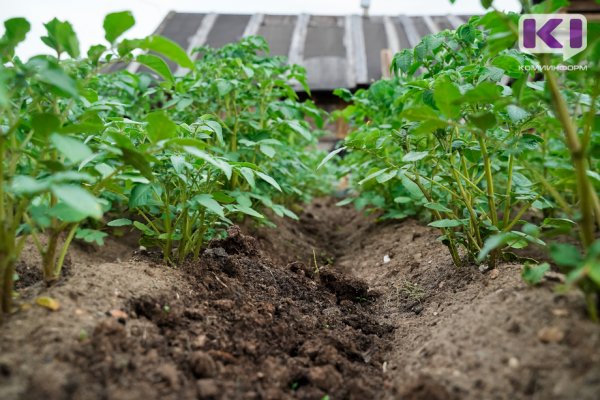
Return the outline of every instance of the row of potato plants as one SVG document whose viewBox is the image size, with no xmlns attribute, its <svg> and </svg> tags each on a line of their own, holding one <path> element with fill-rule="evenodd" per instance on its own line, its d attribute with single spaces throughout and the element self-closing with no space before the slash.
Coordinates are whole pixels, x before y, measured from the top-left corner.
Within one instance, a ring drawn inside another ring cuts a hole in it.
<svg viewBox="0 0 600 400">
<path fill-rule="evenodd" d="M 429 225 L 441 229 L 441 241 L 448 247 L 455 265 L 483 264 L 494 267 L 499 260 L 519 260 L 513 250 L 533 245 L 548 249 L 555 263 L 567 273 L 566 286 L 578 286 L 585 292 L 590 316 L 597 321 L 600 302 L 600 241 L 596 240 L 600 226 L 600 116 L 598 112 L 600 88 L 600 23 L 590 23 L 588 27 L 588 48 L 567 62 L 569 66 L 582 65 L 588 69 L 557 72 L 540 66 L 558 65 L 560 60 L 545 56 L 538 57 L 515 50 L 518 14 L 493 11 L 481 17 L 475 17 L 454 31 L 448 30 L 425 37 L 414 49 L 406 49 L 396 54 L 391 67 L 395 77 L 376 82 L 368 88 L 353 93 L 339 89 L 336 94 L 351 104 L 337 115 L 350 121 L 352 129 L 343 146 L 326 157 L 346 149 L 341 174 L 349 174 L 356 193 L 341 204 L 354 203 L 356 207 L 384 211 L 382 218 L 400 218 L 417 215 L 430 221 Z M 550 265 L 533 263 L 525 267 L 524 278 L 531 282 L 539 281 Z M 533 13 L 555 12 L 564 2 L 541 3 L 528 10 Z M 579 239 L 580 246 L 560 243 L 552 238 L 571 234 Z"/>
<path fill-rule="evenodd" d="M 109 232 L 131 226 L 141 232 L 142 244 L 160 249 L 167 264 L 175 265 L 198 256 L 206 239 L 222 234 L 223 228 L 245 215 L 268 224 L 263 209 L 270 209 L 276 215 L 297 218 L 290 207 L 328 189 L 330 172 L 316 174 L 315 168 L 322 155 L 305 149 L 316 144 L 324 115 L 310 101 L 299 102 L 292 84 L 305 84 L 304 71 L 295 66 L 286 66 L 284 60 L 266 56 L 268 49 L 263 38 L 251 37 L 218 50 L 200 48 L 197 62 L 174 42 L 157 35 L 135 40 L 120 38 L 135 22 L 130 12 L 109 13 L 104 21 L 106 43 L 92 46 L 84 57 L 80 53 L 78 39 L 70 23 L 54 19 L 45 25 L 48 34 L 40 39 L 54 51 L 54 55 L 38 55 L 25 62 L 15 55 L 15 48 L 24 40 L 31 26 L 23 17 L 5 21 L 5 33 L 0 39 L 0 278 L 0 316 L 13 310 L 15 268 L 25 244 L 30 240 L 41 255 L 44 280 L 49 283 L 59 279 L 67 251 L 74 238 L 102 244 Z M 132 61 L 140 65 L 140 72 L 133 74 L 122 67 Z M 180 74 L 174 74 L 168 63 L 176 64 Z"/>
</svg>

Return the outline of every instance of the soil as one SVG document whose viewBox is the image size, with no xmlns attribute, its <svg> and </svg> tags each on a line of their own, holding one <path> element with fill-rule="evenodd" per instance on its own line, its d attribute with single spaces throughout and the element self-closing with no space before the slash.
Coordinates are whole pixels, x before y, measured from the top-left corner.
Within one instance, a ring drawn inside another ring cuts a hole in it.
<svg viewBox="0 0 600 400">
<path fill-rule="evenodd" d="M 74 244 L 62 280 L 50 288 L 39 282 L 33 248 L 27 248 L 19 268 L 19 308 L 0 329 L 0 399 L 324 399 L 508 399 L 597 399 L 600 392 L 600 327 L 586 319 L 583 298 L 577 293 L 558 294 L 552 280 L 532 289 L 521 281 L 519 264 L 506 264 L 484 273 L 473 267 L 454 268 L 445 247 L 436 240 L 437 233 L 413 220 L 381 223 L 348 207 L 335 207 L 332 199 L 318 199 L 304 209 L 298 221 L 274 219 L 277 229 L 248 226 L 230 228 L 227 239 L 211 241 L 199 262 L 190 262 L 177 269 L 162 266 L 155 254 L 139 251 L 131 238 L 110 239 L 103 248 Z M 48 296 L 58 301 L 61 308 L 53 312 L 34 304 L 37 296 Z"/>
</svg>

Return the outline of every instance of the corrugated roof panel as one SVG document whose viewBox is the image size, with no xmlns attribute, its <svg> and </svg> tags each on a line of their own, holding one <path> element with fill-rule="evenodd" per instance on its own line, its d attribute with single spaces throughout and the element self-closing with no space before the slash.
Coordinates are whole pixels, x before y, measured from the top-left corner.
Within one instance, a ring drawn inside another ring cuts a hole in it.
<svg viewBox="0 0 600 400">
<path fill-rule="evenodd" d="M 397 33 L 400 46 L 401 50 L 402 49 L 412 48 L 414 46 L 411 46 L 409 39 L 401 21 L 398 17 L 396 17 L 392 19 L 396 28 Z"/>
<path fill-rule="evenodd" d="M 331 57 L 323 56 L 325 57 L 315 57 L 304 60 L 303 65 L 306 68 L 308 85 L 313 90 L 331 90 L 342 87 L 346 88 L 355 86 L 349 84 L 348 74 L 349 66 L 346 58 L 333 56 Z"/>
<path fill-rule="evenodd" d="M 265 15 L 262 23 L 258 31 L 258 35 L 265 37 L 270 47 L 271 55 L 279 55 L 288 57 L 292 36 L 297 19 L 297 16 L 287 15 Z"/>
<path fill-rule="evenodd" d="M 287 56 L 291 62 L 303 65 L 307 70 L 309 87 L 314 90 L 329 90 L 339 87 L 354 88 L 382 78 L 382 50 L 386 49 L 392 52 L 416 46 L 424 36 L 445 29 L 454 29 L 472 16 L 410 16 L 402 15 L 392 17 L 372 16 L 368 17 L 356 15 L 348 16 L 276 15 L 201 14 L 181 13 L 170 12 L 156 31 L 175 41 L 189 51 L 195 46 L 206 45 L 217 48 L 239 40 L 244 35 L 258 34 L 264 36 L 271 48 L 271 54 Z M 148 71 L 133 63 L 127 67 L 131 71 Z M 179 72 L 183 69 L 169 63 L 170 67 Z M 386 65 L 391 56 L 386 52 Z"/>
<path fill-rule="evenodd" d="M 381 50 L 388 48 L 388 45 L 385 28 L 381 17 L 371 17 L 363 19 L 363 26 L 366 46 L 367 66 L 369 82 L 380 79 L 382 75 L 381 56 Z"/>
<path fill-rule="evenodd" d="M 433 16 L 432 18 L 433 20 L 441 30 L 450 30 L 454 29 L 453 25 L 452 24 L 446 16 Z"/>
<path fill-rule="evenodd" d="M 159 34 L 165 36 L 179 44 L 182 48 L 187 49 L 190 44 L 190 39 L 197 31 L 205 14 L 187 13 L 174 13 L 156 34 Z"/>
<path fill-rule="evenodd" d="M 428 29 L 428 27 L 423 18 L 419 16 L 411 16 L 413 17 L 409 17 L 412 21 L 418 33 L 421 37 L 422 38 L 428 35 L 432 32 Z"/>
<path fill-rule="evenodd" d="M 345 18 L 340 16 L 310 16 L 304 41 L 303 50 L 299 56 L 300 63 L 307 69 L 307 80 L 311 88 L 315 90 L 329 90 L 339 87 L 349 87 L 353 85 L 350 81 L 350 75 L 347 49 L 344 41 L 345 37 Z"/>
<path fill-rule="evenodd" d="M 218 48 L 230 43 L 238 41 L 242 36 L 249 21 L 251 16 L 249 15 L 223 14 L 219 14 L 215 23 L 206 40 L 206 45 L 211 47 Z"/>
<path fill-rule="evenodd" d="M 304 59 L 315 57 L 346 57 L 346 50 L 344 46 L 344 18 L 335 16 L 311 16 L 305 41 L 304 52 Z"/>
<path fill-rule="evenodd" d="M 157 29 L 156 34 L 164 36 L 178 43 L 183 49 L 187 49 L 189 47 L 191 38 L 196 32 L 204 16 L 203 14 L 189 13 L 172 13 L 167 17 L 168 19 Z M 175 63 L 163 57 L 172 71 L 176 71 L 178 67 Z M 143 66 L 141 66 L 138 72 L 150 72 L 150 70 Z"/>
</svg>

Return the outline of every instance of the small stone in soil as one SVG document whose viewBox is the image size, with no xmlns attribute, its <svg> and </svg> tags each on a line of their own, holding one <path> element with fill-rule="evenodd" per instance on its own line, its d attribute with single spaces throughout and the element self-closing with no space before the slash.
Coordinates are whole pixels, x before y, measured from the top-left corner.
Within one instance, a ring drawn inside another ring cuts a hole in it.
<svg viewBox="0 0 600 400">
<path fill-rule="evenodd" d="M 565 317 L 569 315 L 569 313 L 567 309 L 559 308 L 557 308 L 552 310 L 552 314 L 555 316 L 560 317 Z"/>
<path fill-rule="evenodd" d="M 416 304 L 418 305 L 413 306 L 411 310 L 417 315 L 419 315 L 423 310 L 423 305 L 419 303 L 420 304 Z"/>
<path fill-rule="evenodd" d="M 564 331 L 557 327 L 544 327 L 539 330 L 537 335 L 539 340 L 545 343 L 558 343 L 563 340 L 565 335 Z"/>
</svg>

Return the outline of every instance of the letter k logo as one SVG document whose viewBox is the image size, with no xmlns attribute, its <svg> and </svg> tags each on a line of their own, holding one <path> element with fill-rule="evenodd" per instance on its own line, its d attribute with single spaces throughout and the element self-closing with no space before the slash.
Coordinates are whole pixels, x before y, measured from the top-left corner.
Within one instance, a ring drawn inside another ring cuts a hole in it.
<svg viewBox="0 0 600 400">
<path fill-rule="evenodd" d="M 564 61 L 583 51 L 587 46 L 587 21 L 584 15 L 576 14 L 524 14 L 519 19 L 519 49 L 525 52 L 535 54 L 562 54 Z"/>
<path fill-rule="evenodd" d="M 523 39 L 524 47 L 532 49 L 536 47 L 536 37 L 538 36 L 549 47 L 555 49 L 560 49 L 564 46 L 552 35 L 553 31 L 564 21 L 561 19 L 553 18 L 546 21 L 539 30 L 536 31 L 536 19 L 525 19 L 523 22 L 523 31 L 524 37 Z"/>
</svg>

